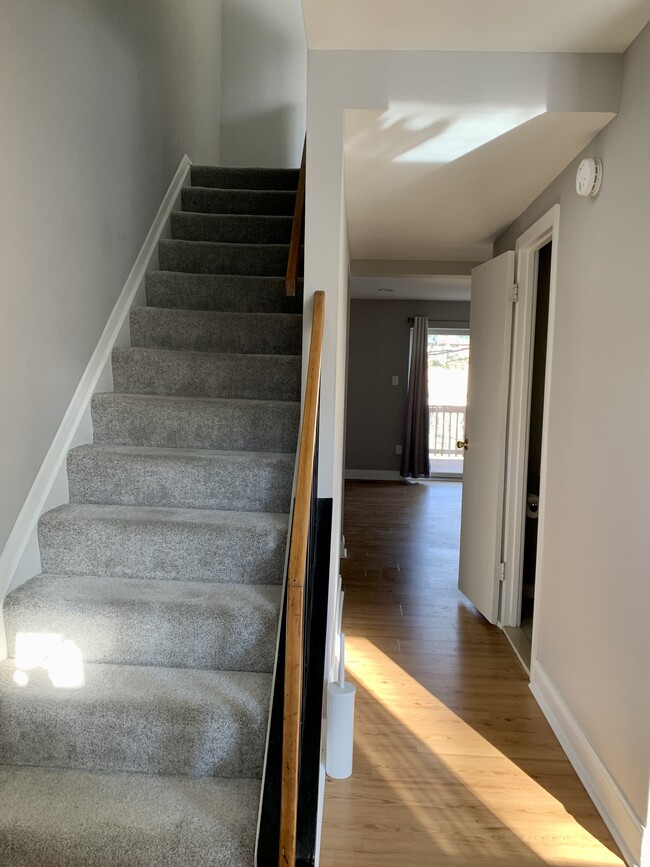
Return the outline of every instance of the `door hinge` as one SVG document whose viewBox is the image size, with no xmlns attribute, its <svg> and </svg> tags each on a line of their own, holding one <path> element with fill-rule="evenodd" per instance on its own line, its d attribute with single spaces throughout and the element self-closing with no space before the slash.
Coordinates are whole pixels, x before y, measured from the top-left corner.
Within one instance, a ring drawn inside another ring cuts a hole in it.
<svg viewBox="0 0 650 867">
<path fill-rule="evenodd" d="M 503 583 L 505 580 L 506 575 L 505 574 L 505 562 L 501 562 L 499 565 L 497 570 L 498 580 Z"/>
<path fill-rule="evenodd" d="M 513 303 L 517 303 L 519 299 L 519 285 L 516 283 L 514 283 L 511 288 L 510 293 L 510 301 Z"/>
</svg>

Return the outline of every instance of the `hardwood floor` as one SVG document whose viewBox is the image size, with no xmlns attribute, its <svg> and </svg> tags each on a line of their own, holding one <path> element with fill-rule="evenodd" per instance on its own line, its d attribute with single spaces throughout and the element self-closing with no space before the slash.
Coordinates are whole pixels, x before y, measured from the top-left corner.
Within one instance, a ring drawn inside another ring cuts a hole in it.
<svg viewBox="0 0 650 867">
<path fill-rule="evenodd" d="M 354 773 L 348 781 L 327 780 L 320 867 L 407 867 L 491 865 L 502 867 L 623 865 L 619 852 L 529 691 L 526 676 L 501 630 L 488 624 L 456 589 L 461 486 L 452 482 L 410 484 L 351 482 L 346 484 L 345 529 L 348 558 L 341 563 L 344 585 L 348 677 L 357 684 Z"/>
</svg>

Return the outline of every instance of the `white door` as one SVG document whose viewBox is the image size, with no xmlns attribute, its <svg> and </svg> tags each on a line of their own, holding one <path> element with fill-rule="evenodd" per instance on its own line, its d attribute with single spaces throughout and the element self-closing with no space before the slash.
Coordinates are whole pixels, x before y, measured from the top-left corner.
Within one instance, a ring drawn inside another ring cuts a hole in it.
<svg viewBox="0 0 650 867">
<path fill-rule="evenodd" d="M 499 613 L 499 592 L 502 539 L 509 376 L 511 344 L 515 252 L 508 252 L 472 270 L 468 393 L 465 435 L 468 440 L 464 463 L 459 578 L 459 588 L 491 623 L 496 623 Z"/>
</svg>

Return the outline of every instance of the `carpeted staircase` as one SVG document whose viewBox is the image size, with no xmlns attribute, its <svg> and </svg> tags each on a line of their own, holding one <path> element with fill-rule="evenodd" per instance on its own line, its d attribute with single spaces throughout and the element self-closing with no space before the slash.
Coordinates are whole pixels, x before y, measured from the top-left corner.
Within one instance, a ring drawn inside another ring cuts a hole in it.
<svg viewBox="0 0 650 867">
<path fill-rule="evenodd" d="M 182 192 L 183 211 L 172 215 L 172 239 L 159 242 L 159 270 L 146 275 L 147 306 L 131 312 L 131 347 L 113 351 L 114 393 L 96 394 L 92 403 L 94 443 L 73 449 L 68 456 L 69 503 L 41 516 L 39 534 L 43 572 L 10 594 L 3 605 L 11 658 L 0 664 L 0 864 L 14 867 L 249 867 L 253 863 L 299 415 L 301 363 L 301 298 L 286 299 L 284 281 L 297 182 L 295 170 L 192 168 L 192 185 Z"/>
</svg>

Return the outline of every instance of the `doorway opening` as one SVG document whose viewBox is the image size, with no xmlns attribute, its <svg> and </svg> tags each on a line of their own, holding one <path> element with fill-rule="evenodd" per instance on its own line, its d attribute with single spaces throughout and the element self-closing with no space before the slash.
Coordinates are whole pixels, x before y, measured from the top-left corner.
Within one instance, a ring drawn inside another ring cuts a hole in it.
<svg viewBox="0 0 650 867">
<path fill-rule="evenodd" d="M 429 460 L 431 477 L 441 479 L 461 479 L 463 471 L 464 449 L 459 443 L 464 442 L 469 356 L 469 330 L 429 328 L 427 349 L 428 359 L 429 439 Z"/>
<path fill-rule="evenodd" d="M 544 397 L 545 391 L 552 252 L 552 241 L 548 241 L 537 253 L 533 343 L 532 350 L 526 473 L 526 510 L 523 522 L 523 551 L 521 571 L 521 599 L 519 633 L 516 637 L 525 667 L 530 668 L 533 634 L 533 621 L 537 559 L 538 526 L 541 479 L 542 439 L 544 419 Z"/>
<path fill-rule="evenodd" d="M 546 441 L 549 396 L 557 257 L 557 235 L 559 220 L 559 206 L 555 206 L 517 240 L 517 278 L 519 297 L 514 325 L 509 407 L 508 446 L 506 473 L 503 549 L 505 579 L 501 610 L 501 621 L 506 635 L 527 671 L 531 673 L 536 658 L 537 612 L 543 569 L 541 565 L 545 505 Z"/>
</svg>

